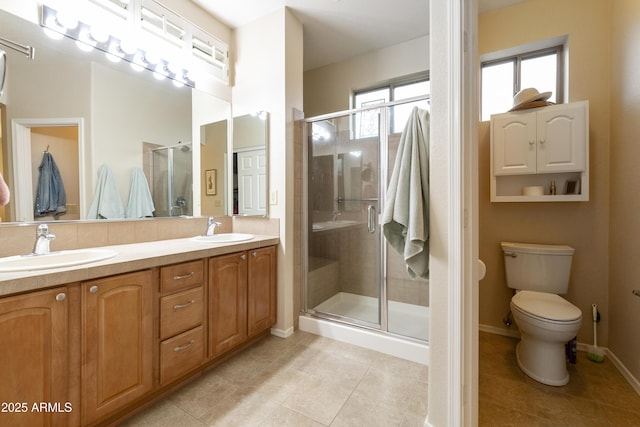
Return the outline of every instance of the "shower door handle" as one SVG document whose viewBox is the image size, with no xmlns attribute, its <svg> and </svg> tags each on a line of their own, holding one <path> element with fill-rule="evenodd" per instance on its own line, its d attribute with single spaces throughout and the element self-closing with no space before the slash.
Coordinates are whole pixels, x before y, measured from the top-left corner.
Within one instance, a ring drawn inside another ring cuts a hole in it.
<svg viewBox="0 0 640 427">
<path fill-rule="evenodd" d="M 368 220 L 367 224 L 368 228 L 368 232 L 372 234 L 376 232 L 376 219 L 377 221 L 376 209 L 374 205 L 369 205 L 367 209 L 368 216 Z"/>
</svg>

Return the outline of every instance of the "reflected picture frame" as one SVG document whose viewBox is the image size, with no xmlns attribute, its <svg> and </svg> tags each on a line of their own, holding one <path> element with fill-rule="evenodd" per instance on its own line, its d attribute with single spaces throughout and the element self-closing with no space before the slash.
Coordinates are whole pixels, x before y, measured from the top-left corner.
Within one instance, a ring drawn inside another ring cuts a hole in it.
<svg viewBox="0 0 640 427">
<path fill-rule="evenodd" d="M 207 196 L 213 196 L 217 195 L 217 169 L 211 169 L 209 170 L 205 170 L 205 187 Z"/>
</svg>

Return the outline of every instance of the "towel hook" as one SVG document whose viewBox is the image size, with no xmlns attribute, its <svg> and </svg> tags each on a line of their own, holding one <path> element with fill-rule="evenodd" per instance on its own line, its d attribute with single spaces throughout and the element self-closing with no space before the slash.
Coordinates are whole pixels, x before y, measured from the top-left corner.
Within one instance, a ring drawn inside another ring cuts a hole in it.
<svg viewBox="0 0 640 427">
<path fill-rule="evenodd" d="M 45 151 L 44 150 L 43 155 L 44 153 L 48 153 L 49 151 L 50 145 L 47 145 L 47 147 Z"/>
</svg>

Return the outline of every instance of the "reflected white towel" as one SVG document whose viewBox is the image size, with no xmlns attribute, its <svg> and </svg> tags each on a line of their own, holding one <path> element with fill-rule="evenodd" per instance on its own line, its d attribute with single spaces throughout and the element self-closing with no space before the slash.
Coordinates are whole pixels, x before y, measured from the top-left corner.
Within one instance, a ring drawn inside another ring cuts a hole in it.
<svg viewBox="0 0 640 427">
<path fill-rule="evenodd" d="M 118 190 L 113 173 L 110 167 L 103 163 L 98 170 L 98 180 L 94 194 L 94 198 L 88 213 L 87 219 L 111 219 L 124 218 L 124 208 L 121 197 Z"/>
<path fill-rule="evenodd" d="M 429 113 L 415 106 L 402 133 L 392 174 L 386 196 L 386 200 L 382 218 L 383 232 L 390 245 L 402 255 L 407 266 L 408 273 L 413 277 L 428 278 L 429 268 L 429 144 L 428 138 L 429 132 Z"/>
<path fill-rule="evenodd" d="M 137 167 L 132 170 L 131 177 L 131 182 L 129 196 L 125 214 L 125 218 L 137 218 L 152 217 L 155 209 L 152 197 L 146 177 L 141 168 Z"/>
</svg>

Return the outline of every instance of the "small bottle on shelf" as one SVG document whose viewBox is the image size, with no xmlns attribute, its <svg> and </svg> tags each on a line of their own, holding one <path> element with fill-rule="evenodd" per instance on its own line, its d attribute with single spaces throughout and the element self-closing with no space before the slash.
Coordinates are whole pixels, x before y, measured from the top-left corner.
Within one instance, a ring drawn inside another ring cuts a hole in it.
<svg viewBox="0 0 640 427">
<path fill-rule="evenodd" d="M 552 180 L 550 185 L 550 189 L 549 194 L 552 195 L 556 195 L 556 187 L 555 182 L 556 181 Z"/>
</svg>

